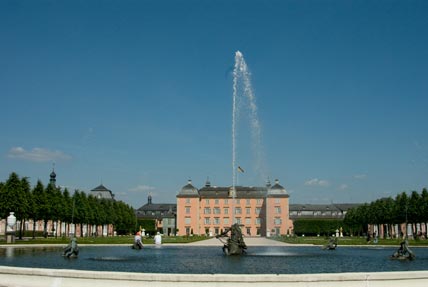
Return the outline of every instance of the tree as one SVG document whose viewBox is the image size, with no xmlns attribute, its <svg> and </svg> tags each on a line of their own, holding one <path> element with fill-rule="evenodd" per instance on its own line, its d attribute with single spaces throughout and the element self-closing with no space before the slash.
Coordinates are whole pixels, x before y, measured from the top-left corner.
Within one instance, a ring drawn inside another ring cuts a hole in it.
<svg viewBox="0 0 428 287">
<path fill-rule="evenodd" d="M 70 194 L 67 188 L 65 188 L 62 195 L 62 204 L 63 208 L 61 217 L 61 221 L 66 223 L 66 230 L 62 232 L 64 232 L 64 234 L 69 234 L 69 226 L 71 222 L 72 224 L 73 218 L 73 200 L 70 196 Z"/>
<path fill-rule="evenodd" d="M 56 238 L 57 234 L 57 228 L 54 229 L 55 225 L 58 221 L 60 218 L 62 206 L 61 205 L 62 196 L 60 191 L 54 184 L 50 183 L 51 184 L 48 184 L 45 190 L 46 195 L 49 205 L 48 211 L 45 218 L 44 217 L 45 223 L 46 225 L 49 220 L 53 221 L 52 222 L 52 231 Z"/>
<path fill-rule="evenodd" d="M 406 227 L 405 228 L 407 229 L 408 215 L 409 198 L 405 192 L 401 192 L 403 193 L 398 194 L 395 199 L 394 210 L 394 223 L 397 224 L 406 223 Z M 404 235 L 407 235 L 407 230 L 402 230 L 399 231 Z"/>
<path fill-rule="evenodd" d="M 23 185 L 18 175 L 13 171 L 6 182 L 3 186 L 1 190 L 0 197 L 0 202 L 2 202 L 3 208 L 3 212 L 2 217 L 5 218 L 8 216 L 9 212 L 13 212 L 17 220 L 21 222 L 21 226 L 25 217 L 28 212 L 28 207 L 27 200 L 28 200 L 25 196 L 25 192 L 23 188 Z"/>
<path fill-rule="evenodd" d="M 19 238 L 22 239 L 22 237 L 25 231 L 25 221 L 30 218 L 30 214 L 31 214 L 34 207 L 34 204 L 32 196 L 30 184 L 27 178 L 25 177 L 21 179 L 21 192 L 22 194 L 20 195 L 22 204 L 21 211 L 22 209 L 22 220 L 19 232 Z"/>
<path fill-rule="evenodd" d="M 420 206 L 421 220 L 422 224 L 425 226 L 425 230 L 427 230 L 428 214 L 428 190 L 425 188 L 424 187 L 421 193 L 421 208 Z"/>
<path fill-rule="evenodd" d="M 40 180 L 38 180 L 36 185 L 33 189 L 32 192 L 32 196 L 34 205 L 33 216 L 33 238 L 35 238 L 35 234 L 36 222 L 40 220 L 42 220 L 48 216 L 44 213 L 46 213 L 48 208 L 49 208 L 44 186 Z M 45 238 L 47 235 L 46 226 L 45 226 L 44 233 Z"/>
<path fill-rule="evenodd" d="M 422 217 L 420 206 L 421 208 L 421 198 L 417 191 L 413 191 L 410 196 L 409 200 L 408 211 L 408 220 L 412 225 L 413 234 L 416 230 L 417 232 L 416 225 L 417 223 L 421 222 L 423 215 Z"/>
</svg>

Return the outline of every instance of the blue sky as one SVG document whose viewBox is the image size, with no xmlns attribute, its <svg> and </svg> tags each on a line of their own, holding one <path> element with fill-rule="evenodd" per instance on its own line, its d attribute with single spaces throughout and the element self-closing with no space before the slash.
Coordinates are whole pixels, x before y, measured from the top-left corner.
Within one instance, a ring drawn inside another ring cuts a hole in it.
<svg viewBox="0 0 428 287">
<path fill-rule="evenodd" d="M 175 202 L 175 195 L 190 177 L 196 187 L 203 187 L 208 176 L 212 185 L 227 186 L 232 184 L 232 143 L 231 138 L 233 69 L 235 52 L 241 51 L 251 72 L 251 82 L 256 97 L 265 165 L 264 172 L 272 181 L 277 178 L 290 194 L 290 203 L 366 202 L 405 191 L 420 190 L 428 185 L 428 132 L 426 119 L 428 103 L 428 1 L 285 1 L 56 1 L 22 1 L 2 0 L 0 4 L 0 129 L 0 181 L 6 181 L 11 171 L 30 178 L 33 185 L 39 179 L 47 185 L 54 162 L 58 185 L 88 191 L 102 183 L 116 194 L 116 198 L 137 208 L 146 203 L 148 193 L 152 192 L 153 202 Z M 238 162 L 246 171 L 237 179 L 240 185 L 264 185 L 266 178 L 259 177 L 250 143 L 246 136 L 250 127 L 242 116 L 237 140 Z"/>
</svg>

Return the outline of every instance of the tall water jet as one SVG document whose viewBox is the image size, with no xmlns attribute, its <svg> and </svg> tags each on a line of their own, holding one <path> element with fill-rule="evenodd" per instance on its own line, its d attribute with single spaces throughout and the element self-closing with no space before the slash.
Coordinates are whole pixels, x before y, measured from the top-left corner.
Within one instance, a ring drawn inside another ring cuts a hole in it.
<svg viewBox="0 0 428 287">
<path fill-rule="evenodd" d="M 239 115 L 240 111 L 243 106 L 244 100 L 247 100 L 248 104 L 248 115 L 250 122 L 253 154 L 255 158 L 255 162 L 254 166 L 261 176 L 265 177 L 265 172 L 263 150 L 261 142 L 261 127 L 258 115 L 255 95 L 251 84 L 250 73 L 247 65 L 241 52 L 237 51 L 235 54 L 235 63 L 233 73 L 233 96 L 232 119 L 232 188 L 234 192 L 237 182 L 237 139 Z"/>
</svg>

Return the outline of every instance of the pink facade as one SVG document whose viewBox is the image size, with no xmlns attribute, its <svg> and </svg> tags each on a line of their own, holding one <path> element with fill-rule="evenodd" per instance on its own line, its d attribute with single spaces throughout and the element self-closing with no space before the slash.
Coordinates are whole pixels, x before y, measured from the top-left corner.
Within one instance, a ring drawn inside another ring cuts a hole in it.
<svg viewBox="0 0 428 287">
<path fill-rule="evenodd" d="M 289 196 L 283 187 L 277 181 L 273 187 L 269 184 L 265 187 L 245 187 L 239 186 L 235 187 L 235 193 L 231 187 L 219 187 L 211 186 L 209 182 L 202 188 L 198 190 L 190 182 L 183 187 L 177 197 L 177 226 L 179 235 L 191 235 L 189 234 L 215 236 L 231 226 L 235 222 L 241 225 L 242 233 L 247 236 L 272 236 L 288 234 L 292 232 L 292 223 L 289 217 Z"/>
</svg>

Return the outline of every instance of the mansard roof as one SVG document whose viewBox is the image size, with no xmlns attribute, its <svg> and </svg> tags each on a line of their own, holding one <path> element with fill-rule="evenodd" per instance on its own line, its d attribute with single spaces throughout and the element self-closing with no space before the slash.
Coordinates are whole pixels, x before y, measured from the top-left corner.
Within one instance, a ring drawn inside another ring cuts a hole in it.
<svg viewBox="0 0 428 287">
<path fill-rule="evenodd" d="M 262 198 L 266 197 L 267 189 L 266 187 L 253 187 L 235 186 L 235 192 L 236 190 L 235 198 Z M 222 198 L 229 197 L 232 187 L 205 186 L 199 190 L 199 196 L 202 198 Z"/>
<path fill-rule="evenodd" d="M 146 204 L 137 209 L 137 210 L 144 211 L 174 211 L 172 212 L 176 211 L 176 204 L 162 203 L 156 204 L 150 203 L 152 204 L 147 203 Z"/>
<path fill-rule="evenodd" d="M 354 203 L 342 203 L 340 204 L 289 204 L 289 211 L 339 211 L 341 212 L 349 210 L 351 208 L 357 207 L 361 205 L 362 204 Z"/>
<path fill-rule="evenodd" d="M 282 185 L 279 184 L 279 180 L 277 178 L 275 181 L 275 184 L 268 189 L 268 196 L 272 196 L 289 197 L 289 196 L 285 189 Z"/>
<path fill-rule="evenodd" d="M 188 184 L 182 187 L 180 191 L 177 196 L 180 197 L 193 197 L 198 196 L 198 189 L 193 186 L 191 180 L 188 180 Z"/>
<path fill-rule="evenodd" d="M 166 218 L 175 218 L 176 211 L 177 209 L 177 205 L 175 204 L 162 203 L 158 204 L 147 203 L 135 211 L 136 214 L 138 218 L 155 218 L 159 219 Z"/>
<path fill-rule="evenodd" d="M 114 195 L 111 190 L 107 189 L 103 184 L 100 184 L 100 185 L 96 187 L 90 191 L 90 195 L 92 195 L 98 198 L 110 199 L 114 199 Z"/>
</svg>

